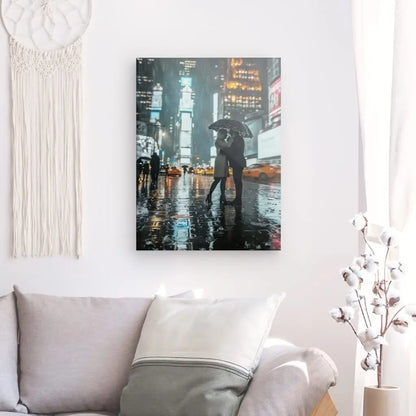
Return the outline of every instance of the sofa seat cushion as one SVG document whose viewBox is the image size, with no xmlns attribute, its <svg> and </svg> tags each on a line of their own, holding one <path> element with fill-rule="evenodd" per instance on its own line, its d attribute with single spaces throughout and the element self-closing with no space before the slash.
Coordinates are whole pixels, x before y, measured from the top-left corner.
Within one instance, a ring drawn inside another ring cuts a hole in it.
<svg viewBox="0 0 416 416">
<path fill-rule="evenodd" d="M 31 413 L 58 413 L 84 411 L 118 411 L 121 391 L 127 383 L 130 366 L 134 356 L 141 330 L 151 299 L 143 298 L 70 298 L 32 294 L 23 294 L 15 287 L 18 310 L 18 318 L 20 330 L 20 397 Z"/>
<path fill-rule="evenodd" d="M 260 416 L 264 415 L 297 416 L 310 415 L 325 393 L 330 387 L 336 384 L 337 372 L 334 362 L 323 352 L 315 348 L 301 348 L 277 339 L 269 344 L 275 344 L 264 348 L 261 361 L 248 391 L 243 400 L 239 412 L 239 416 Z"/>
<path fill-rule="evenodd" d="M 18 404 L 19 398 L 18 375 L 18 332 L 15 299 L 13 293 L 0 297 L 0 411 L 22 411 L 23 407 Z"/>
</svg>

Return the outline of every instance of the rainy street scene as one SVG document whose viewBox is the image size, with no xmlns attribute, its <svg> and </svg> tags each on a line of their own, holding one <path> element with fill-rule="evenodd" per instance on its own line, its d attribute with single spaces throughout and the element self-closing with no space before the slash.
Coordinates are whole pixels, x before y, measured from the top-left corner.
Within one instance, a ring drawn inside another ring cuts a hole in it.
<svg viewBox="0 0 416 416">
<path fill-rule="evenodd" d="M 281 250 L 281 58 L 137 58 L 136 64 L 136 250 Z"/>
</svg>

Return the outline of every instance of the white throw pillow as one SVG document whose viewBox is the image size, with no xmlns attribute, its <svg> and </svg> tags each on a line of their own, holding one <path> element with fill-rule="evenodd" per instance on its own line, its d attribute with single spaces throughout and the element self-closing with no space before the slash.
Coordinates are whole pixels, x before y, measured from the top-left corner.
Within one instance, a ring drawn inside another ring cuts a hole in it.
<svg viewBox="0 0 416 416">
<path fill-rule="evenodd" d="M 140 408 L 140 414 L 148 416 L 166 416 L 170 415 L 193 416 L 197 414 L 231 416 L 236 415 L 241 401 L 260 359 L 264 342 L 269 334 L 277 309 L 285 295 L 281 294 L 259 299 L 176 299 L 156 297 L 148 311 L 134 359 L 128 385 L 123 391 L 121 403 L 121 416 L 138 416 L 136 409 Z"/>
</svg>

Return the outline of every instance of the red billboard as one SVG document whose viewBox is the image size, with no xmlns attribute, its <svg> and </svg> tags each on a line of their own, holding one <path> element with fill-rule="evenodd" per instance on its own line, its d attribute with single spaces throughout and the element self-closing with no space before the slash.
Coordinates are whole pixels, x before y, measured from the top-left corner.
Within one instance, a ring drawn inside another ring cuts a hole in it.
<svg viewBox="0 0 416 416">
<path fill-rule="evenodd" d="M 281 112 L 281 78 L 279 77 L 270 85 L 269 90 L 269 118 L 271 122 L 275 119 L 280 118 Z"/>
</svg>

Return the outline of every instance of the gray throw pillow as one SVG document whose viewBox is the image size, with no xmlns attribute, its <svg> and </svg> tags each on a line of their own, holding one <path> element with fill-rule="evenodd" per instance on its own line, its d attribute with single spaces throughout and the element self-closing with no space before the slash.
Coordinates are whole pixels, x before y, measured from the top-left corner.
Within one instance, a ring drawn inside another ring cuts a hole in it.
<svg viewBox="0 0 416 416">
<path fill-rule="evenodd" d="M 0 411 L 23 411 L 22 406 L 18 405 L 19 398 L 18 379 L 18 334 L 16 310 L 15 299 L 13 293 L 0 297 Z"/>
<path fill-rule="evenodd" d="M 15 287 L 17 302 L 20 333 L 20 397 L 31 413 L 56 413 L 82 411 L 118 411 L 121 392 L 128 379 L 129 370 L 135 351 L 147 310 L 152 300 L 147 298 L 74 298 L 22 293 Z M 11 395 L 10 405 L 15 398 Z"/>
</svg>

